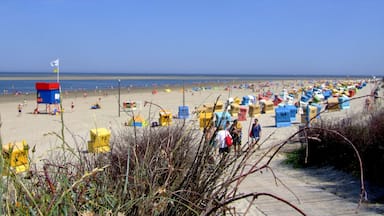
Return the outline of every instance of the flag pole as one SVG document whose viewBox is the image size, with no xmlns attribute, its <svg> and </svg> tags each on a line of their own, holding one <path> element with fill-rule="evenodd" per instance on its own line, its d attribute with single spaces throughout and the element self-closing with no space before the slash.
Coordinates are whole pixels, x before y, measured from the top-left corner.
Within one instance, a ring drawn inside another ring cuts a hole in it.
<svg viewBox="0 0 384 216">
<path fill-rule="evenodd" d="M 59 63 L 57 66 L 57 81 L 59 84 L 59 77 L 60 69 L 60 65 L 59 58 L 57 58 L 57 59 Z"/>
</svg>

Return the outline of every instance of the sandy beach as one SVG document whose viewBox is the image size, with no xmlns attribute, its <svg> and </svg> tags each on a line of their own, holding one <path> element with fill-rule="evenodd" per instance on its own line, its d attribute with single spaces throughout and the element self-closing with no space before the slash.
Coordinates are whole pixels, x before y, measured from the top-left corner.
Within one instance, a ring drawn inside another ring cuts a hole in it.
<svg viewBox="0 0 384 216">
<path fill-rule="evenodd" d="M 120 105 L 125 101 L 135 101 L 137 105 L 137 110 L 126 112 L 121 107 L 119 114 L 118 97 L 118 90 L 87 92 L 86 98 L 82 92 L 62 93 L 63 116 L 65 128 L 65 141 L 71 146 L 79 146 L 86 149 L 86 144 L 89 139 L 89 133 L 91 128 L 109 128 L 112 133 L 129 128 L 123 125 L 131 118 L 133 114 L 140 115 L 150 123 L 159 120 L 159 114 L 160 108 L 156 106 L 145 105 L 145 100 L 159 106 L 177 116 L 179 106 L 183 106 L 183 87 L 170 87 L 168 92 L 164 89 L 157 89 L 157 93 L 153 94 L 152 89 L 138 89 L 134 90 L 120 89 Z M 37 159 L 41 159 L 51 149 L 60 146 L 62 142 L 54 133 L 61 135 L 61 115 L 41 114 L 32 114 L 37 105 L 36 96 L 32 94 L 27 96 L 23 95 L 17 96 L 2 96 L 0 110 L 2 122 L 1 133 L 3 144 L 25 140 L 31 147 L 35 146 Z M 217 98 L 223 103 L 229 98 L 242 97 L 248 95 L 256 95 L 262 92 L 271 91 L 277 94 L 284 88 L 298 88 L 311 85 L 310 80 L 300 81 L 276 81 L 267 87 L 259 88 L 259 82 L 254 89 L 236 87 L 226 91 L 226 86 L 215 86 L 207 90 L 192 91 L 192 86 L 185 87 L 184 102 L 191 112 L 197 107 L 207 104 L 213 105 Z M 282 140 L 297 130 L 301 115 L 297 115 L 297 122 L 288 127 L 276 128 L 274 114 L 261 114 L 259 121 L 264 128 L 263 137 L 268 137 L 273 131 L 275 135 L 268 141 Z M 330 113 L 333 117 L 356 112 L 362 109 L 364 99 L 351 101 L 351 109 L 348 109 Z M 187 121 L 192 123 L 196 129 L 199 129 L 199 120 L 197 116 L 192 114 Z M 357 96 L 368 95 L 372 87 L 369 83 L 365 88 L 358 92 Z M 249 128 L 251 120 L 247 115 L 247 120 L 241 122 L 246 132 Z M 100 103 L 102 109 L 90 109 L 96 103 Z M 23 104 L 22 113 L 19 114 L 17 108 L 19 103 Z M 39 104 L 39 111 L 44 112 L 46 108 L 44 104 Z M 243 143 L 248 142 L 248 136 L 243 136 Z M 173 119 L 174 124 L 181 120 Z M 70 109 L 73 102 L 75 109 Z M 324 117 L 329 114 L 325 113 Z"/>
<path fill-rule="evenodd" d="M 68 145 L 86 152 L 87 148 L 87 142 L 90 138 L 90 129 L 97 128 L 106 128 L 110 130 L 112 138 L 119 132 L 124 131 L 131 134 L 133 127 L 124 125 L 133 115 L 140 115 L 150 123 L 159 120 L 159 106 L 168 111 L 177 116 L 179 106 L 183 105 L 183 89 L 179 87 L 173 87 L 168 90 L 159 88 L 154 95 L 151 89 L 136 89 L 132 90 L 122 89 L 120 93 L 120 105 L 125 101 L 135 101 L 137 105 L 137 110 L 126 112 L 121 108 L 119 114 L 118 95 L 118 90 L 88 92 L 85 98 L 82 92 L 71 92 L 62 94 L 63 116 L 65 128 L 64 133 L 65 140 Z M 38 164 L 42 159 L 49 158 L 55 151 L 61 151 L 60 146 L 62 146 L 61 132 L 62 128 L 61 115 L 41 114 L 33 114 L 36 104 L 36 95 L 1 96 L 0 111 L 2 124 L 1 129 L 1 135 L 3 144 L 25 140 L 31 148 L 36 150 L 35 154 L 30 153 L 31 162 Z M 193 86 L 185 87 L 184 102 L 193 113 L 196 107 L 200 107 L 204 104 L 213 105 L 217 98 L 223 103 L 229 98 L 242 97 L 248 95 L 257 95 L 263 92 L 271 91 L 276 95 L 285 88 L 299 88 L 313 85 L 313 81 L 307 80 L 291 81 L 282 81 L 269 82 L 269 86 L 258 87 L 264 83 L 255 83 L 256 88 L 239 88 L 240 83 L 234 83 L 235 87 L 229 91 L 225 86 L 215 86 L 206 90 L 192 91 Z M 263 129 L 261 141 L 263 145 L 260 149 L 261 154 L 271 146 L 283 141 L 298 130 L 301 119 L 298 113 L 295 120 L 290 127 L 275 127 L 275 114 L 270 114 L 261 114 L 258 118 Z M 350 108 L 334 112 L 324 112 L 320 118 L 339 118 L 359 112 L 364 108 L 365 97 L 350 101 Z M 256 186 L 252 182 L 254 177 L 258 178 L 259 184 L 263 182 L 268 183 L 271 179 L 254 176 L 241 187 L 241 191 L 247 191 Z M 190 126 L 203 133 L 199 126 L 199 118 L 192 113 L 187 121 Z M 358 91 L 355 97 L 368 95 L 375 84 L 369 82 L 366 87 Z M 248 133 L 252 119 L 247 114 L 247 119 L 241 122 L 243 129 L 243 135 Z M 299 206 L 308 211 L 316 212 L 311 203 L 306 203 L 305 201 Z M 348 201 L 348 211 L 354 209 L 355 203 Z M 290 170 L 283 168 L 282 173 L 287 176 L 292 175 Z M 298 180 L 292 181 L 293 177 L 287 177 L 292 184 L 303 184 Z M 261 185 L 257 186 L 261 190 L 270 190 L 272 186 L 265 185 L 266 189 Z M 18 107 L 19 103 L 23 104 L 22 114 L 18 114 Z M 244 135 L 242 139 L 243 145 L 249 141 L 249 137 Z M 100 103 L 101 109 L 90 109 L 96 103 Z M 46 106 L 40 103 L 39 110 L 44 112 Z M 173 119 L 173 124 L 184 121 L 179 119 Z M 146 100 L 158 106 L 145 104 Z M 324 209 L 320 209 L 318 215 L 322 215 Z M 243 204 L 239 203 L 237 209 L 241 209 Z M 341 200 L 342 204 L 334 204 L 343 206 L 346 202 Z M 75 109 L 70 109 L 73 102 Z M 286 191 L 288 197 L 292 196 Z M 278 164 L 277 169 L 282 169 Z M 266 205 L 267 210 L 271 205 Z"/>
</svg>

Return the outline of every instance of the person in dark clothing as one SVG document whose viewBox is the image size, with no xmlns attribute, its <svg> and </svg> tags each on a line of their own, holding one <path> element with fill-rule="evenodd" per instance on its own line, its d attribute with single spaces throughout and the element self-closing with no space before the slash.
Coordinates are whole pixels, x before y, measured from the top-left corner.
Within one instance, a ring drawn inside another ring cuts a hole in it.
<svg viewBox="0 0 384 216">
<path fill-rule="evenodd" d="M 241 149 L 242 127 L 241 123 L 236 119 L 237 120 L 234 120 L 232 125 L 230 127 L 229 131 L 231 135 L 232 136 L 234 149 L 235 155 L 237 155 L 239 154 Z"/>
<path fill-rule="evenodd" d="M 256 145 L 260 139 L 262 128 L 261 130 L 261 126 L 258 122 L 258 118 L 254 119 L 254 124 L 253 122 L 252 127 L 250 132 L 251 142 L 251 146 Z"/>
</svg>

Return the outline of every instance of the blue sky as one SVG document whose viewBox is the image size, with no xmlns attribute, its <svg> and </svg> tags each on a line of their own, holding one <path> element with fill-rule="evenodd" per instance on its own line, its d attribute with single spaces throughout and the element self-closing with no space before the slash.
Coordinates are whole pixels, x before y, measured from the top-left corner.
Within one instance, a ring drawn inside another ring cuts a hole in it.
<svg viewBox="0 0 384 216">
<path fill-rule="evenodd" d="M 371 74 L 384 75 L 384 0 L 248 0 L 196 0 L 192 1 L 182 0 L 135 0 L 0 0 L 0 72 L 48 72 L 52 70 L 49 62 L 59 57 L 61 73 L 68 72 L 181 73 L 200 73 L 305 74 Z"/>
</svg>

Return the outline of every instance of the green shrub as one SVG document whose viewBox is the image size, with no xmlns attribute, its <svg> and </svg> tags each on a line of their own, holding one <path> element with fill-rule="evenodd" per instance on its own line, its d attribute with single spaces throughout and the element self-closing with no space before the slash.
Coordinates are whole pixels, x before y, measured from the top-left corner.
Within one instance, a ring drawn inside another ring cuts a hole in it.
<svg viewBox="0 0 384 216">
<path fill-rule="evenodd" d="M 306 149 L 304 148 L 299 148 L 299 149 L 286 153 L 286 157 L 285 163 L 292 165 L 295 168 L 301 168 L 306 167 L 305 159 Z"/>
</svg>

